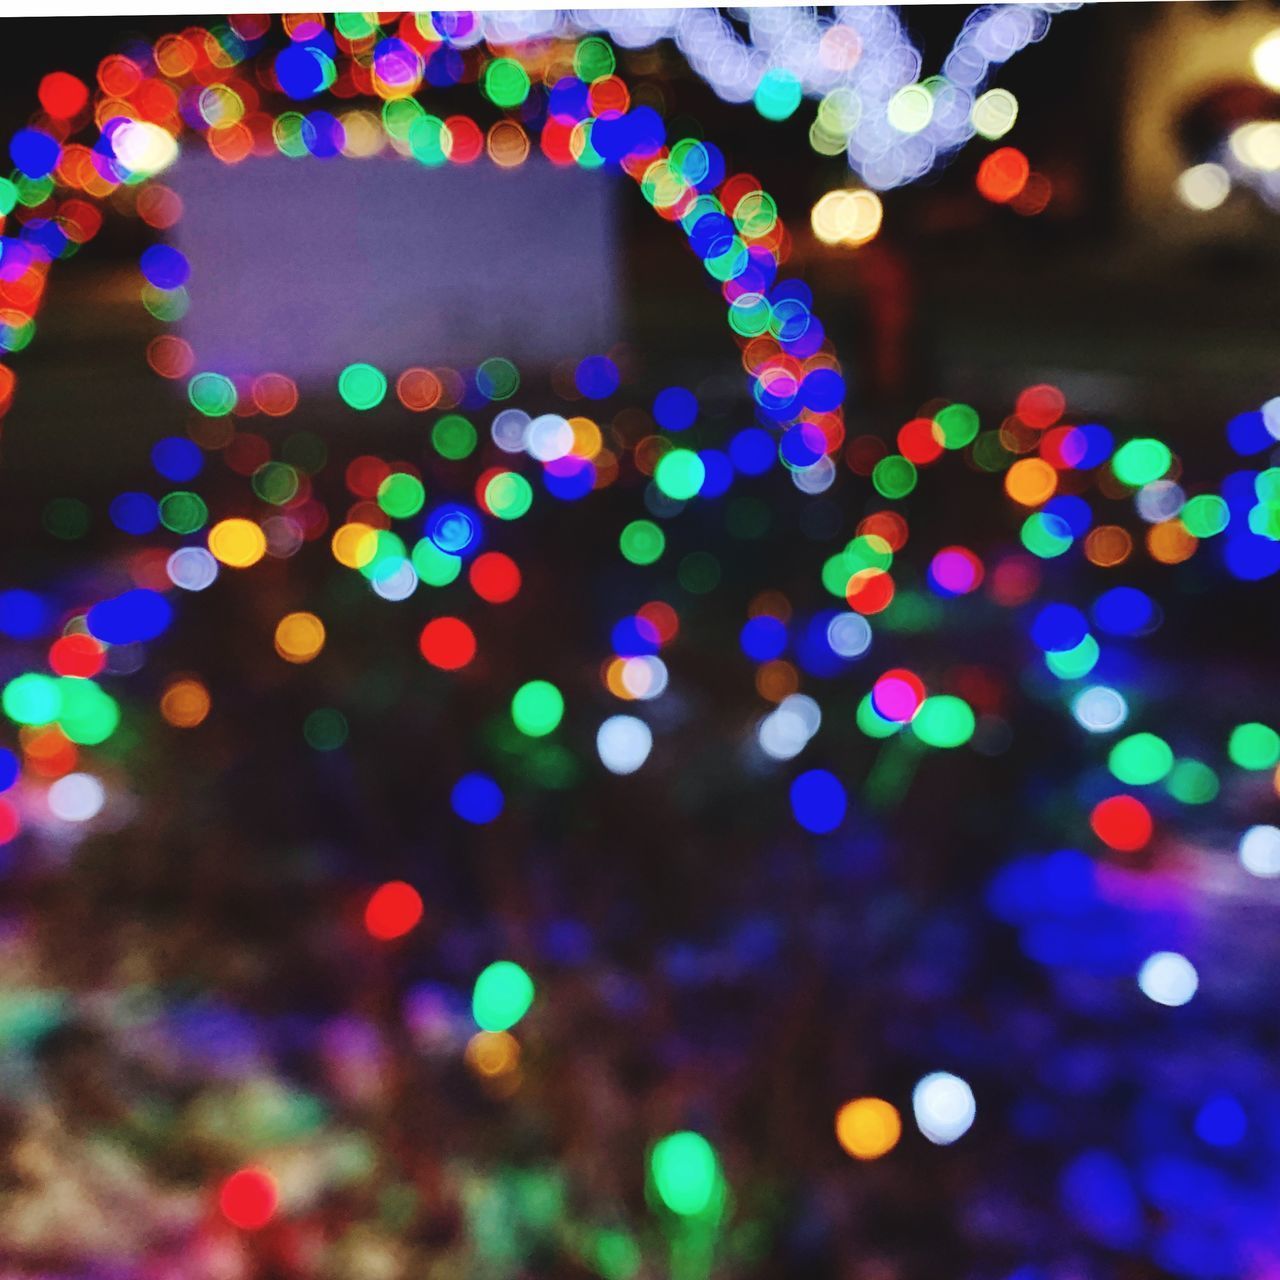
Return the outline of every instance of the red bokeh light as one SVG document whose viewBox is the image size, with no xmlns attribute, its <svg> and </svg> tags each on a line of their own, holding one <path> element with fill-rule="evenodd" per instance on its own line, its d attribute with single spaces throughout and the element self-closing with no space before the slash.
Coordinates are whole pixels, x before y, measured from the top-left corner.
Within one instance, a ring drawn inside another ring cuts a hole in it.
<svg viewBox="0 0 1280 1280">
<path fill-rule="evenodd" d="M 238 1171 L 227 1178 L 221 1186 L 218 1199 L 221 1212 L 232 1225 L 247 1230 L 256 1230 L 266 1225 L 275 1214 L 278 1204 L 278 1192 L 274 1179 L 264 1170 L 248 1168 Z"/>
<path fill-rule="evenodd" d="M 451 617 L 436 618 L 427 624 L 420 635 L 419 646 L 423 656 L 429 663 L 443 670 L 458 670 L 470 663 L 476 652 L 476 639 L 470 627 L 459 619 Z"/>
<path fill-rule="evenodd" d="M 495 604 L 508 602 L 518 594 L 522 583 L 522 578 L 519 568 L 511 558 L 500 552 L 486 552 L 477 557 L 469 567 L 469 580 L 477 595 L 487 602 Z"/>
<path fill-rule="evenodd" d="M 89 97 L 88 87 L 76 77 L 66 72 L 57 71 L 46 75 L 40 82 L 38 94 L 41 105 L 48 114 L 57 119 L 68 119 L 76 115 L 87 105 Z"/>
<path fill-rule="evenodd" d="M 366 928 L 372 937 L 384 941 L 389 941 L 403 936 L 412 930 L 422 918 L 424 909 L 421 896 L 411 885 L 402 881 L 393 881 L 382 885 L 372 894 L 366 906 L 364 919 Z"/>
<path fill-rule="evenodd" d="M 450 136 L 449 158 L 451 162 L 459 164 L 468 164 L 478 159 L 484 150 L 484 135 L 474 121 L 464 116 L 452 116 L 444 120 Z"/>
<path fill-rule="evenodd" d="M 1030 174 L 1030 167 L 1027 157 L 1015 147 L 1004 147 L 993 152 L 983 160 L 977 175 L 976 184 L 979 191 L 986 199 L 998 203 L 1006 203 L 1016 198 L 1026 185 Z"/>
<path fill-rule="evenodd" d="M 935 425 L 932 419 L 924 418 L 916 418 L 906 423 L 897 434 L 898 451 L 916 465 L 926 465 L 933 462 L 941 455 L 944 447 L 940 438 L 941 432 Z"/>
<path fill-rule="evenodd" d="M 652 601 L 641 607 L 637 612 L 636 616 L 653 626 L 659 638 L 659 643 L 665 645 L 675 637 L 679 630 L 679 618 L 674 608 L 663 601 Z"/>
<path fill-rule="evenodd" d="M 93 637 L 86 634 L 73 634 L 61 637 L 52 644 L 49 653 L 49 662 L 53 671 L 60 676 L 90 678 L 98 674 L 104 667 L 106 658 L 103 648 Z"/>
<path fill-rule="evenodd" d="M 12 803 L 4 799 L 0 799 L 0 845 L 6 844 L 16 837 L 21 828 L 20 820 L 16 809 Z"/>
<path fill-rule="evenodd" d="M 1059 389 L 1049 384 L 1039 384 L 1025 389 L 1019 394 L 1016 403 L 1016 413 L 1019 420 L 1029 427 L 1039 430 L 1047 429 L 1059 421 L 1066 406 L 1065 397 Z"/>
<path fill-rule="evenodd" d="M 846 588 L 846 598 L 850 608 L 864 615 L 880 613 L 891 603 L 895 592 L 895 584 L 890 574 L 872 569 L 860 571 L 852 576 Z"/>
<path fill-rule="evenodd" d="M 1123 852 L 1134 852 L 1143 848 L 1150 841 L 1153 831 L 1152 817 L 1146 806 L 1132 796 L 1120 795 L 1103 800 L 1093 810 L 1090 816 L 1090 825 L 1100 840 L 1111 848 Z"/>
<path fill-rule="evenodd" d="M 988 580 L 988 590 L 993 599 L 1003 607 L 1016 607 L 1031 599 L 1039 588 L 1041 575 L 1032 558 L 1028 556 L 1015 555 L 1007 558 L 998 565 Z"/>
<path fill-rule="evenodd" d="M 349 491 L 356 497 L 367 499 L 374 499 L 382 482 L 391 474 L 391 466 L 380 458 L 365 455 L 353 459 L 346 468 L 345 479 Z"/>
</svg>

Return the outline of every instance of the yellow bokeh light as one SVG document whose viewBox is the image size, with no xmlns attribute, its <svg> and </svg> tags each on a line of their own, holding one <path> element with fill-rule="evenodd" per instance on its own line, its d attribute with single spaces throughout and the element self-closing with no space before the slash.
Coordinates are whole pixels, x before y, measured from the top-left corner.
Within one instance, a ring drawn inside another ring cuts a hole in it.
<svg viewBox="0 0 1280 1280">
<path fill-rule="evenodd" d="M 339 527 L 335 532 L 331 541 L 331 549 L 335 558 L 347 568 L 358 569 L 370 563 L 376 555 L 378 543 L 378 531 L 371 526 L 360 522 L 350 522 Z"/>
<path fill-rule="evenodd" d="M 1253 69 L 1258 79 L 1272 89 L 1280 90 L 1280 27 L 1261 39 L 1254 47 L 1251 57 Z"/>
<path fill-rule="evenodd" d="M 1124 528 L 1114 525 L 1100 525 L 1091 530 L 1085 538 L 1084 547 L 1086 558 L 1092 563 L 1101 567 L 1111 567 L 1123 563 L 1130 555 L 1132 548 L 1132 540 L 1130 535 Z"/>
<path fill-rule="evenodd" d="M 221 563 L 233 568 L 247 568 L 261 560 L 266 551 L 266 538 L 260 526 L 252 520 L 236 517 L 220 521 L 210 529 L 208 537 L 208 549 Z"/>
<path fill-rule="evenodd" d="M 194 728 L 205 720 L 211 708 L 211 699 L 206 687 L 199 681 L 192 678 L 180 678 L 171 682 L 163 692 L 160 702 L 160 712 L 168 724 L 180 728 Z"/>
<path fill-rule="evenodd" d="M 1180 520 L 1175 519 L 1151 526 L 1148 531 L 1146 540 L 1149 553 L 1158 562 L 1166 564 L 1178 564 L 1188 559 L 1195 553 L 1199 540 L 1187 530 Z"/>
<path fill-rule="evenodd" d="M 771 702 L 778 703 L 799 689 L 799 676 L 795 667 L 789 662 L 780 659 L 764 663 L 757 671 L 755 682 L 756 688 L 761 697 Z"/>
<path fill-rule="evenodd" d="M 274 638 L 276 652 L 285 660 L 294 663 L 305 663 L 314 659 L 321 651 L 325 642 L 325 627 L 316 615 L 306 612 L 294 612 L 284 616 L 277 625 Z"/>
<path fill-rule="evenodd" d="M 570 453 L 578 458 L 593 459 L 600 453 L 603 443 L 602 434 L 597 424 L 587 417 L 574 417 L 567 420 L 573 434 L 573 443 Z"/>
<path fill-rule="evenodd" d="M 857 247 L 870 241 L 879 232 L 883 218 L 883 206 L 878 196 L 868 190 L 853 190 L 841 189 L 826 193 L 815 204 L 811 212 L 811 223 L 815 236 L 825 244 Z"/>
<path fill-rule="evenodd" d="M 1038 506 L 1045 502 L 1053 495 L 1058 483 L 1058 474 L 1051 464 L 1041 458 L 1031 457 L 1021 459 L 1010 467 L 1005 478 L 1005 490 L 1013 500 L 1024 506 Z"/>
<path fill-rule="evenodd" d="M 635 696 L 627 687 L 624 681 L 627 659 L 619 657 L 611 660 L 606 664 L 603 677 L 605 685 L 611 694 L 622 700 L 634 700 Z"/>
<path fill-rule="evenodd" d="M 365 158 L 379 154 L 386 147 L 387 137 L 377 116 L 368 110 L 356 109 L 345 113 L 339 118 L 343 134 L 342 153 L 349 158 Z"/>
<path fill-rule="evenodd" d="M 490 1078 L 501 1076 L 513 1071 L 519 1065 L 520 1049 L 518 1042 L 507 1032 L 494 1032 L 480 1031 L 470 1038 L 465 1053 L 465 1060 L 472 1070 L 483 1077 Z"/>
<path fill-rule="evenodd" d="M 837 1112 L 835 1126 L 837 1139 L 844 1150 L 856 1159 L 867 1160 L 879 1158 L 893 1149 L 901 1138 L 902 1126 L 899 1112 L 893 1105 L 880 1098 L 864 1097 L 847 1102 Z"/>
</svg>

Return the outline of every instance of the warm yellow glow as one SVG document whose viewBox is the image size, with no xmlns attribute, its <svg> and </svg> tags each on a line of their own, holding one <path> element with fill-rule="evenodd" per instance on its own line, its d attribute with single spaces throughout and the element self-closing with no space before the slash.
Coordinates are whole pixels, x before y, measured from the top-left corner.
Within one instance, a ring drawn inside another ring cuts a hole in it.
<svg viewBox="0 0 1280 1280">
<path fill-rule="evenodd" d="M 1272 89 L 1280 90 L 1280 27 L 1261 39 L 1253 49 L 1251 58 L 1253 69 L 1259 80 Z"/>
<path fill-rule="evenodd" d="M 1232 132 L 1229 142 L 1232 152 L 1241 163 L 1252 168 L 1265 171 L 1280 170 L 1280 121 L 1256 121 L 1240 126 Z"/>
<path fill-rule="evenodd" d="M 574 442 L 570 453 L 579 458 L 593 459 L 599 454 L 603 444 L 602 434 L 597 424 L 585 417 L 574 417 L 567 420 L 573 432 Z"/>
<path fill-rule="evenodd" d="M 840 1108 L 836 1117 L 836 1137 L 846 1152 L 857 1159 L 866 1160 L 876 1159 L 886 1154 L 896 1146 L 901 1136 L 902 1126 L 898 1110 L 886 1100 L 872 1097 L 865 1097 L 850 1101 Z"/>
<path fill-rule="evenodd" d="M 210 529 L 208 537 L 208 549 L 222 563 L 234 568 L 247 568 L 261 560 L 266 551 L 266 538 L 260 526 L 251 520 L 240 518 L 230 518 L 217 523 Z"/>
<path fill-rule="evenodd" d="M 335 558 L 347 568 L 358 569 L 370 563 L 376 554 L 378 542 L 376 529 L 359 521 L 341 525 L 335 532 L 331 542 L 331 548 Z"/>
<path fill-rule="evenodd" d="M 1013 500 L 1024 506 L 1039 506 L 1052 496 L 1057 486 L 1058 474 L 1051 464 L 1040 458 L 1033 457 L 1021 459 L 1010 467 L 1005 476 L 1005 490 Z"/>
<path fill-rule="evenodd" d="M 811 224 L 818 239 L 827 244 L 857 247 L 870 241 L 879 232 L 883 218 L 883 207 L 879 197 L 869 190 L 853 190 L 841 189 L 826 193 L 814 205 L 811 214 Z"/>
<path fill-rule="evenodd" d="M 507 1032 L 492 1032 L 480 1031 L 471 1038 L 465 1052 L 465 1058 L 469 1066 L 478 1074 L 487 1078 L 502 1076 L 515 1069 L 519 1062 L 520 1050 L 518 1042 Z"/>
<path fill-rule="evenodd" d="M 118 160 L 132 173 L 153 175 L 168 167 L 178 157 L 178 143 L 168 131 L 153 123 L 134 120 L 120 126 L 112 137 L 112 146 Z"/>
<path fill-rule="evenodd" d="M 359 109 L 345 112 L 340 118 L 343 129 L 342 153 L 349 158 L 363 158 L 375 155 L 382 151 L 386 145 L 387 137 L 377 117 L 370 111 Z"/>
<path fill-rule="evenodd" d="M 1216 164 L 1207 163 L 1189 167 L 1180 174 L 1175 185 L 1176 194 L 1183 204 L 1192 209 L 1203 212 L 1217 208 L 1226 200 L 1231 188 L 1230 177 L 1225 169 Z"/>
<path fill-rule="evenodd" d="M 321 651 L 325 642 L 325 628 L 319 617 L 307 612 L 296 612 L 285 615 L 277 624 L 274 640 L 277 653 L 288 662 L 303 663 L 313 660 Z"/>
<path fill-rule="evenodd" d="M 168 684 L 161 697 L 160 704 L 161 714 L 168 724 L 179 728 L 194 728 L 203 722 L 210 711 L 211 699 L 205 686 L 197 680 L 190 678 L 179 678 Z"/>
</svg>

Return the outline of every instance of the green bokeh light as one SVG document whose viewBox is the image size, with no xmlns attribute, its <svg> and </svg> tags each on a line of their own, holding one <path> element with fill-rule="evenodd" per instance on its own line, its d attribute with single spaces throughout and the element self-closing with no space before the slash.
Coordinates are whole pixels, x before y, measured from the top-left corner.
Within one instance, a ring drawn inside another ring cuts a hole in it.
<svg viewBox="0 0 1280 1280">
<path fill-rule="evenodd" d="M 341 747 L 347 739 L 349 730 L 347 720 L 340 711 L 332 708 L 319 708 L 310 712 L 303 723 L 303 736 L 308 745 L 317 751 L 330 751 Z"/>
<path fill-rule="evenodd" d="M 47 675 L 33 672 L 18 676 L 8 682 L 0 695 L 0 705 L 7 716 L 16 723 L 27 725 L 45 725 L 57 719 L 62 709 L 62 697 L 58 681 Z"/>
<path fill-rule="evenodd" d="M 207 505 L 199 495 L 188 491 L 173 491 L 163 496 L 158 503 L 159 518 L 166 529 L 182 535 L 193 533 L 202 528 L 208 519 Z"/>
<path fill-rule="evenodd" d="M 1270 768 L 1280 762 L 1280 734 L 1268 726 L 1254 721 L 1236 726 L 1231 732 L 1228 744 L 1228 755 L 1233 763 L 1244 769 L 1259 770 Z"/>
<path fill-rule="evenodd" d="M 1200 761 L 1192 759 L 1179 760 L 1166 780 L 1166 789 L 1175 799 L 1184 804 L 1196 805 L 1208 803 L 1217 797 L 1220 789 L 1220 783 L 1217 775 L 1212 768 Z"/>
<path fill-rule="evenodd" d="M 1112 747 L 1108 760 L 1108 768 L 1118 780 L 1128 785 L 1146 785 L 1157 782 L 1166 777 L 1174 767 L 1174 754 L 1168 743 L 1156 735 L 1142 731 L 1124 738 Z"/>
<path fill-rule="evenodd" d="M 682 1131 L 668 1135 L 655 1144 L 650 1155 L 650 1168 L 655 1189 L 662 1202 L 670 1211 L 684 1217 L 697 1217 L 713 1207 L 721 1180 L 719 1164 L 715 1151 L 703 1136 L 693 1131 Z"/>
<path fill-rule="evenodd" d="M 486 486 L 484 496 L 485 504 L 496 517 L 505 520 L 515 520 L 527 513 L 533 501 L 533 490 L 527 479 L 517 472 L 502 472 L 491 479 Z"/>
<path fill-rule="evenodd" d="M 410 561 L 420 580 L 427 585 L 435 587 L 443 587 L 454 581 L 459 575 L 462 565 L 461 558 L 440 550 L 430 538 L 424 537 L 416 543 L 411 553 Z"/>
<path fill-rule="evenodd" d="M 293 467 L 286 463 L 278 461 L 269 461 L 256 469 L 251 478 L 251 486 L 259 498 L 273 505 L 280 506 L 286 504 L 296 496 L 300 485 L 298 473 Z"/>
<path fill-rule="evenodd" d="M 980 423 L 978 414 L 971 406 L 961 403 L 954 403 L 940 410 L 934 417 L 934 421 L 942 431 L 944 447 L 950 450 L 960 449 L 974 440 L 979 431 Z"/>
<path fill-rule="evenodd" d="M 662 556 L 665 548 L 665 536 L 661 528 L 650 520 L 634 520 L 624 527 L 619 538 L 619 546 L 623 557 L 631 563 L 639 565 L 652 564 Z"/>
<path fill-rule="evenodd" d="M 1028 551 L 1042 559 L 1052 559 L 1064 554 L 1072 547 L 1073 540 L 1066 522 L 1060 518 L 1044 512 L 1038 511 L 1030 514 L 1023 523 L 1020 532 L 1021 541 Z"/>
<path fill-rule="evenodd" d="M 520 731 L 530 737 L 542 737 L 554 731 L 564 715 L 564 703 L 563 696 L 555 685 L 543 680 L 533 680 L 521 686 L 512 699 L 511 710 L 513 722 Z"/>
<path fill-rule="evenodd" d="M 580 41 L 575 50 L 573 60 L 574 70 L 579 79 L 588 84 L 612 74 L 616 66 L 613 50 L 605 40 L 596 36 L 591 36 Z"/>
<path fill-rule="evenodd" d="M 394 518 L 406 518 L 417 514 L 425 502 L 425 490 L 420 478 L 405 472 L 395 472 L 385 478 L 378 487 L 377 496 L 378 505 L 386 514 Z"/>
<path fill-rule="evenodd" d="M 904 497 L 915 488 L 917 481 L 917 472 L 913 463 L 902 455 L 892 454 L 878 460 L 872 472 L 872 482 L 877 491 L 885 497 L 892 499 Z"/>
<path fill-rule="evenodd" d="M 1044 656 L 1046 666 L 1058 678 L 1064 680 L 1078 679 L 1088 674 L 1097 663 L 1100 653 L 1099 645 L 1092 635 L 1086 634 L 1082 640 L 1070 650 L 1047 652 Z"/>
<path fill-rule="evenodd" d="M 428 167 L 440 167 L 447 162 L 451 143 L 448 128 L 440 118 L 429 114 L 424 114 L 412 123 L 408 132 L 408 143 L 411 154 L 420 163 Z"/>
<path fill-rule="evenodd" d="M 688 500 L 698 493 L 705 478 L 705 466 L 701 458 L 690 449 L 672 449 L 661 458 L 655 470 L 654 479 L 659 488 L 667 497 L 680 501 Z"/>
<path fill-rule="evenodd" d="M 474 451 L 477 441 L 477 433 L 471 422 L 460 414 L 449 414 L 439 419 L 434 425 L 431 432 L 432 445 L 441 456 L 450 460 L 460 460 L 466 458 Z"/>
<path fill-rule="evenodd" d="M 90 680 L 64 677 L 58 679 L 61 701 L 58 723 L 66 737 L 79 745 L 96 745 L 107 740 L 115 731 L 120 721 L 119 705 L 113 697 Z"/>
<path fill-rule="evenodd" d="M 911 729 L 919 739 L 928 745 L 940 748 L 952 748 L 961 746 L 972 738 L 976 725 L 973 711 L 962 699 L 949 695 L 935 695 L 925 699 L 910 723 Z"/>
<path fill-rule="evenodd" d="M 191 403 L 199 412 L 211 417 L 226 416 L 236 407 L 237 395 L 233 383 L 223 375 L 211 372 L 200 372 L 191 378 L 188 385 L 188 395 Z"/>
<path fill-rule="evenodd" d="M 1162 477 L 1167 473 L 1172 462 L 1172 454 L 1166 445 L 1154 438 L 1139 438 L 1128 441 L 1116 452 L 1112 460 L 1112 471 L 1122 483 L 1136 488 Z"/>
<path fill-rule="evenodd" d="M 483 91 L 495 105 L 504 108 L 515 107 L 524 102 L 530 91 L 530 79 L 523 67 L 512 58 L 495 58 L 484 71 Z"/>
<path fill-rule="evenodd" d="M 479 389 L 489 400 L 504 400 L 510 398 L 520 386 L 519 372 L 512 362 L 502 357 L 492 357 L 483 361 L 476 369 L 476 382 Z"/>
<path fill-rule="evenodd" d="M 1181 520 L 1187 531 L 1197 538 L 1207 538 L 1222 532 L 1227 528 L 1230 517 L 1228 504 L 1218 495 L 1202 494 L 1190 498 L 1183 507 L 1180 513 Z"/>
<path fill-rule="evenodd" d="M 519 1022 L 531 1007 L 535 993 L 533 981 L 525 970 L 515 962 L 502 960 L 490 964 L 477 977 L 473 991 L 472 1008 L 475 1021 L 486 1032 L 499 1032 L 508 1030 Z"/>
<path fill-rule="evenodd" d="M 45 529 L 54 536 L 62 540 L 71 541 L 84 536 L 88 531 L 90 524 L 90 514 L 88 506 L 77 498 L 54 498 L 44 508 L 42 520 Z"/>
<path fill-rule="evenodd" d="M 354 363 L 343 369 L 339 376 L 338 385 L 339 394 L 345 403 L 357 410 L 369 410 L 381 403 L 387 392 L 387 378 L 378 368 L 366 363 Z"/>
</svg>

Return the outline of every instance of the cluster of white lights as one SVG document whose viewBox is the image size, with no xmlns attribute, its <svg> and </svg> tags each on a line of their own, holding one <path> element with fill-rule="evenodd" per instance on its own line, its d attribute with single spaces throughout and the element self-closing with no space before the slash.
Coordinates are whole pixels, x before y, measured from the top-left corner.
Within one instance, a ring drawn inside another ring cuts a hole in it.
<svg viewBox="0 0 1280 1280">
<path fill-rule="evenodd" d="M 1212 161 L 1191 166 L 1181 173 L 1175 183 L 1175 194 L 1185 206 L 1197 212 L 1210 212 L 1225 202 L 1235 184 L 1249 187 L 1271 208 L 1280 210 L 1280 122 L 1272 120 L 1254 120 L 1238 125 L 1222 143 Z M 1280 90 L 1280 31 L 1279 27 L 1261 39 L 1252 50 L 1251 67 L 1258 80 L 1270 89 Z"/>
<path fill-rule="evenodd" d="M 811 697 L 801 694 L 793 694 L 784 698 L 777 707 L 762 719 L 757 726 L 757 741 L 762 751 L 771 758 L 777 760 L 789 760 L 798 755 L 821 726 L 821 709 Z"/>
<path fill-rule="evenodd" d="M 820 103 L 810 135 L 814 148 L 826 154 L 846 153 L 850 167 L 870 188 L 884 190 L 917 181 L 976 135 L 996 138 L 1008 130 L 1016 114 L 1016 101 L 1003 90 L 983 92 L 992 70 L 1047 34 L 1053 15 L 1080 7 L 1082 0 L 1043 0 L 1036 4 L 986 4 L 971 11 L 939 73 L 922 79 L 923 60 L 894 6 L 839 6 L 829 12 L 783 6 L 721 11 L 707 8 L 482 13 L 475 35 L 500 45 L 577 33 L 602 32 L 621 48 L 642 48 L 670 38 L 694 70 L 722 100 L 733 103 L 753 102 L 766 118 L 785 119 L 806 96 Z"/>
</svg>

